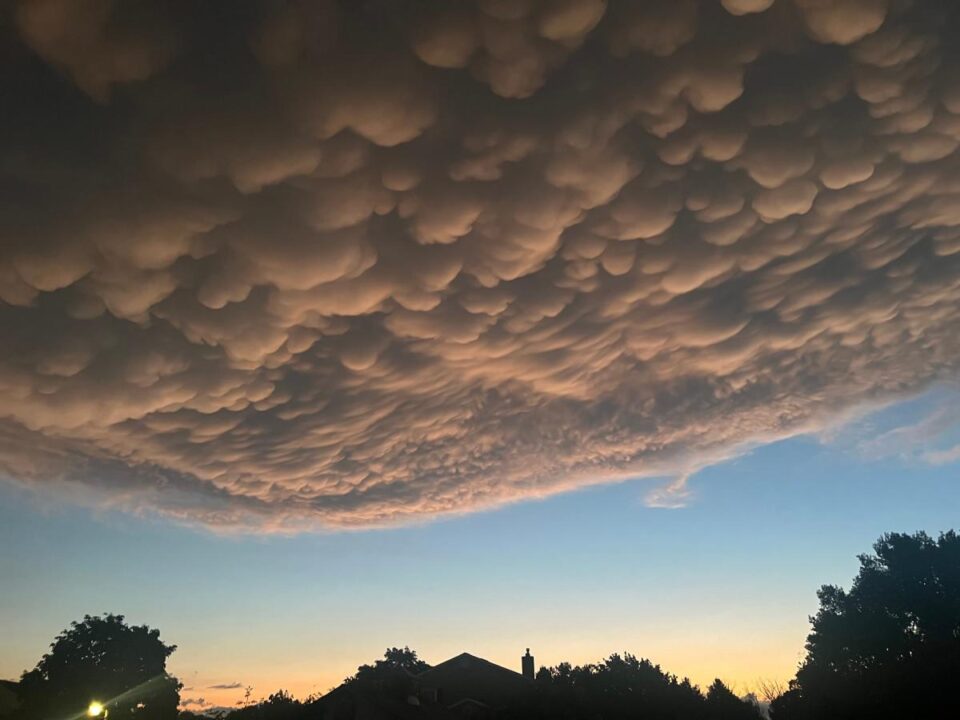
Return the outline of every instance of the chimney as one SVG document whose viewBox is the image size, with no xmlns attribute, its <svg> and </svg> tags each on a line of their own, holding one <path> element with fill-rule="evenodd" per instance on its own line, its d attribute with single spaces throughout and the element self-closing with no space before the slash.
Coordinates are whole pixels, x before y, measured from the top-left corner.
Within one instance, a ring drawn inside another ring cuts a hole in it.
<svg viewBox="0 0 960 720">
<path fill-rule="evenodd" d="M 522 662 L 522 673 L 525 678 L 532 680 L 535 678 L 535 669 L 534 658 L 530 653 L 530 649 L 526 648 L 526 654 L 521 658 Z"/>
</svg>

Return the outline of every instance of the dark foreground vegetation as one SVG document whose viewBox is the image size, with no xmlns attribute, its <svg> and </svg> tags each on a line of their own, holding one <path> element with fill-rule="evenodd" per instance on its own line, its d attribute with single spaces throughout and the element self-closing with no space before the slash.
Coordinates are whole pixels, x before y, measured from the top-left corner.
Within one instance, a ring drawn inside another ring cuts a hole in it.
<svg viewBox="0 0 960 720">
<path fill-rule="evenodd" d="M 751 696 L 739 698 L 718 679 L 705 691 L 631 654 L 614 654 L 599 663 L 577 666 L 564 663 L 537 671 L 536 677 L 494 710 L 462 705 L 458 711 L 421 701 L 423 676 L 431 668 L 407 648 L 387 650 L 384 658 L 363 666 L 338 689 L 321 697 L 298 700 L 283 691 L 239 708 L 218 713 L 225 720 L 342 720 L 405 717 L 594 720 L 757 720 L 767 714 L 775 720 L 869 720 L 960 717 L 960 538 L 952 531 L 933 539 L 925 534 L 886 534 L 874 546 L 874 554 L 860 556 L 860 570 L 849 591 L 826 585 L 819 590 L 820 605 L 806 643 L 806 655 L 789 687 L 772 698 L 768 707 Z M 198 720 L 194 713 L 178 710 L 181 684 L 165 672 L 165 662 L 176 647 L 162 643 L 157 630 L 128 626 L 121 615 L 87 616 L 60 634 L 34 669 L 24 674 L 18 686 L 19 704 L 11 720 L 77 720 L 85 715 L 92 699 L 107 699 L 102 715 L 110 720 Z"/>
</svg>

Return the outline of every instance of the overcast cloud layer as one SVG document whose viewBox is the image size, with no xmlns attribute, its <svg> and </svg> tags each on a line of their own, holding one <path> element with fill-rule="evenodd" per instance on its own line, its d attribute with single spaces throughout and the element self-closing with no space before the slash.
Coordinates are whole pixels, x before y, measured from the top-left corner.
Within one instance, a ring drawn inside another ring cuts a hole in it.
<svg viewBox="0 0 960 720">
<path fill-rule="evenodd" d="M 853 407 L 957 378 L 960 355 L 960 5 L 953 0 L 503 0 L 183 1 L 30 0 L 4 4 L 0 26 L 0 473 L 58 494 L 223 528 L 268 529 L 375 525 L 470 510 L 626 476 L 678 472 L 747 444 L 812 428 Z"/>
</svg>

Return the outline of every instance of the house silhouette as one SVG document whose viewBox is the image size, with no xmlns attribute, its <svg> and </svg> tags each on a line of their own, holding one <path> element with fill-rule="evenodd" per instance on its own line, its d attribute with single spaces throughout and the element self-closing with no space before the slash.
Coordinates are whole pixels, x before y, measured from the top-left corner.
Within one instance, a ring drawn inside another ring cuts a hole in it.
<svg viewBox="0 0 960 720">
<path fill-rule="evenodd" d="M 443 720 L 492 720 L 513 703 L 531 686 L 534 676 L 534 659 L 528 650 L 521 660 L 521 673 L 465 652 L 416 674 L 399 670 L 391 677 L 371 683 L 355 682 L 345 683 L 326 695 L 321 702 L 323 720 L 412 720 L 416 718 Z"/>
<path fill-rule="evenodd" d="M 18 683 L 13 681 L 0 680 L 0 718 L 5 717 L 12 714 L 19 707 L 18 694 Z"/>
</svg>

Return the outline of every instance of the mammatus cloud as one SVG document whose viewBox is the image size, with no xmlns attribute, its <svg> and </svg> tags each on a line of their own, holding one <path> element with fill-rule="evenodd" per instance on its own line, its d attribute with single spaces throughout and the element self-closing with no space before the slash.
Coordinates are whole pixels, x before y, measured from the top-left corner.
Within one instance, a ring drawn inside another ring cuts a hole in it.
<svg viewBox="0 0 960 720">
<path fill-rule="evenodd" d="M 4 5 L 0 174 L 0 471 L 19 482 L 70 497 L 217 527 L 261 530 L 378 525 L 471 510 L 622 477 L 676 472 L 742 445 L 814 428 L 839 411 L 957 378 L 960 355 L 960 8 L 953 0 L 486 0 L 428 3 L 405 0 L 174 3 L 113 0 L 23 0 Z M 682 482 L 659 501 L 675 503 Z"/>
</svg>

